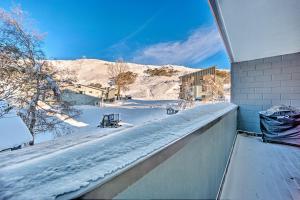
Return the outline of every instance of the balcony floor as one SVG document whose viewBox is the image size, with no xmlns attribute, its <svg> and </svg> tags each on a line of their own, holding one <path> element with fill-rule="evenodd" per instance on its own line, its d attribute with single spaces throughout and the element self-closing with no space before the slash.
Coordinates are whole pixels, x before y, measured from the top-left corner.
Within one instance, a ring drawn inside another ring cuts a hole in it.
<svg viewBox="0 0 300 200">
<path fill-rule="evenodd" d="M 260 138 L 242 135 L 238 135 L 233 152 L 224 184 L 221 196 L 221 199 L 247 199 L 251 200 L 256 199 L 300 199 L 300 148 L 277 144 L 263 143 Z"/>
</svg>

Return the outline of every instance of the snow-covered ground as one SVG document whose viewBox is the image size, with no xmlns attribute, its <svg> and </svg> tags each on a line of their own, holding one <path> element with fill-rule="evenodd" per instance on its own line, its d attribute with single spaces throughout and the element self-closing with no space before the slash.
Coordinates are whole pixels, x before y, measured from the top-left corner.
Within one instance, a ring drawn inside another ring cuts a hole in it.
<svg viewBox="0 0 300 200">
<path fill-rule="evenodd" d="M 151 155 L 155 152 L 210 122 L 218 117 L 237 107 L 229 103 L 220 103 L 218 104 L 200 105 L 192 109 L 182 111 L 175 115 L 168 116 L 158 120 L 147 123 L 147 119 L 131 128 L 105 135 L 94 134 L 90 135 L 82 136 L 82 134 L 74 140 L 74 137 L 65 137 L 61 139 L 39 144 L 29 148 L 25 148 L 17 151 L 7 152 L 0 154 L 0 199 L 52 199 L 59 195 L 80 190 L 102 182 L 117 173 L 139 160 Z M 139 118 L 127 122 L 132 124 L 137 123 Z M 149 113 L 147 115 L 159 117 L 159 110 L 157 115 Z M 130 110 L 132 106 L 140 105 L 134 103 L 126 109 Z M 135 116 L 140 116 L 139 112 Z"/>
<path fill-rule="evenodd" d="M 75 106 L 75 108 L 81 111 L 81 115 L 76 118 L 67 120 L 63 123 L 71 130 L 67 131 L 70 132 L 70 137 L 76 136 L 77 137 L 82 137 L 95 134 L 99 136 L 104 135 L 136 126 L 155 121 L 162 119 L 168 116 L 166 113 L 166 108 L 169 104 L 173 104 L 177 102 L 176 100 L 158 100 L 154 101 L 150 100 L 129 100 L 127 101 L 119 102 L 108 104 L 104 104 L 104 107 L 90 106 L 89 105 Z M 104 114 L 110 114 L 113 113 L 120 113 L 121 124 L 122 126 L 119 128 L 101 128 L 97 127 L 102 119 Z M 57 138 L 55 132 L 46 132 L 37 134 L 35 139 L 35 143 L 39 143 L 55 139 Z M 64 135 L 60 137 L 69 137 Z"/>
</svg>

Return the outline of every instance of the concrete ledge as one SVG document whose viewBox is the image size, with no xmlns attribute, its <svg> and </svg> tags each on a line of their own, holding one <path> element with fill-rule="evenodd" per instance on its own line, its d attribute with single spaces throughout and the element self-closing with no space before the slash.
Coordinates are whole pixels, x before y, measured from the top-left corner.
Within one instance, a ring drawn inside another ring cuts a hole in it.
<svg viewBox="0 0 300 200">
<path fill-rule="evenodd" d="M 206 124 L 182 138 L 171 143 L 167 146 L 144 159 L 137 162 L 133 165 L 123 170 L 106 180 L 99 184 L 94 186 L 88 190 L 84 191 L 83 193 L 79 193 L 74 196 L 74 194 L 66 195 L 63 196 L 63 198 L 70 198 L 79 197 L 83 199 L 111 199 L 115 197 L 120 193 L 125 190 L 144 176 L 148 174 L 152 170 L 167 160 L 192 141 L 200 134 L 204 134 L 208 130 L 219 122 L 223 119 L 229 114 L 236 111 L 237 107 L 233 108 L 222 115 L 215 118 Z"/>
</svg>

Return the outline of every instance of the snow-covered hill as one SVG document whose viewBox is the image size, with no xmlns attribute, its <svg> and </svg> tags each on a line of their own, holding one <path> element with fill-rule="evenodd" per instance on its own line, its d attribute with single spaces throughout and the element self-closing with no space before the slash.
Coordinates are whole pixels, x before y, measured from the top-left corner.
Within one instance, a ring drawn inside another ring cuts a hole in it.
<svg viewBox="0 0 300 200">
<path fill-rule="evenodd" d="M 129 90 L 121 93 L 124 95 L 130 95 L 134 98 L 138 99 L 153 100 L 169 100 L 178 99 L 179 93 L 179 76 L 196 71 L 201 69 L 189 68 L 184 66 L 170 65 L 159 66 L 151 65 L 146 65 L 131 63 L 127 63 L 128 69 L 138 75 L 136 80 L 133 84 L 129 86 Z M 76 72 L 77 74 L 79 83 L 83 84 L 96 83 L 100 83 L 104 86 L 108 86 L 108 81 L 109 83 L 107 72 L 108 68 L 115 63 L 106 61 L 94 59 L 79 59 L 77 60 L 61 60 L 51 61 L 54 65 L 60 68 L 67 68 Z M 144 71 L 150 68 L 160 68 L 165 67 L 171 68 L 179 72 L 170 77 L 164 76 L 150 76 L 146 73 Z"/>
<path fill-rule="evenodd" d="M 171 77 L 161 76 L 157 76 L 151 77 L 147 74 L 143 72 L 149 68 L 159 68 L 164 66 L 144 65 L 131 63 L 127 63 L 129 70 L 137 74 L 138 76 L 134 84 L 130 85 L 129 90 L 122 93 L 127 95 L 131 95 L 135 98 L 148 99 L 159 99 L 163 100 L 170 99 L 177 99 L 179 92 L 179 80 L 178 76 L 198 70 L 200 69 L 194 69 L 182 66 L 168 65 L 167 66 L 174 69 L 179 71 L 177 74 Z M 77 72 L 79 83 L 83 84 L 96 83 L 100 83 L 104 86 L 108 86 L 108 80 L 107 69 L 111 66 L 112 62 L 94 59 L 81 59 L 77 60 L 64 60 L 50 61 L 56 66 L 62 68 L 68 68 Z"/>
</svg>

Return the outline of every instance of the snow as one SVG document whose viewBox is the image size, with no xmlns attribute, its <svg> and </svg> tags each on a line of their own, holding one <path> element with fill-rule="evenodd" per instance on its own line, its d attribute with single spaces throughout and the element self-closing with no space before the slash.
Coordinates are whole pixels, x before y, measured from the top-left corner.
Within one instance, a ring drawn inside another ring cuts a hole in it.
<svg viewBox="0 0 300 200">
<path fill-rule="evenodd" d="M 56 140 L 40 144 L 29 148 L 25 148 L 18 151 L 4 153 L 0 154 L 0 183 L 1 187 L 0 194 L 0 199 L 54 199 L 56 196 L 85 189 L 101 182 L 125 169 L 140 160 L 143 159 L 168 145 L 210 122 L 216 118 L 223 115 L 236 107 L 235 105 L 228 103 L 221 103 L 217 104 L 201 105 L 191 109 L 182 111 L 177 114 L 159 120 L 142 123 L 131 128 L 117 131 L 112 134 L 82 136 L 75 139 L 70 137 L 65 137 L 60 140 Z"/>
<path fill-rule="evenodd" d="M 16 113 L 14 109 L 12 109 L 7 113 L 0 117 L 0 151 L 12 148 L 17 147 L 26 143 L 28 143 L 32 140 L 32 136 L 25 124 L 22 120 Z M 4 101 L 0 101 L 0 113 L 2 109 L 3 111 L 8 106 Z"/>
<path fill-rule="evenodd" d="M 128 91 L 122 91 L 122 94 L 127 95 L 131 95 L 134 99 L 138 98 L 142 99 L 155 100 L 162 100 L 178 99 L 179 95 L 180 87 L 179 88 L 180 82 L 179 77 L 186 74 L 201 70 L 201 68 L 191 68 L 183 66 L 173 65 L 166 65 L 162 66 L 156 65 L 146 65 L 131 63 L 126 63 L 129 70 L 137 74 L 137 77 L 134 83 L 129 86 Z M 101 83 L 104 87 L 109 86 L 109 81 L 107 73 L 108 69 L 113 62 L 111 62 L 95 59 L 80 59 L 78 60 L 62 60 L 50 61 L 53 65 L 63 69 L 74 70 L 78 76 L 79 83 L 82 84 L 97 83 Z M 154 76 L 152 77 L 143 72 L 149 68 L 151 69 L 165 67 L 171 68 L 179 72 L 170 77 L 164 76 Z M 229 95 L 230 91 L 230 84 L 226 84 L 224 89 L 226 94 Z M 222 69 L 222 71 L 230 71 Z"/>
<path fill-rule="evenodd" d="M 242 199 L 246 200 L 261 199 L 270 199 L 274 200 L 285 199 L 300 199 L 300 148 L 284 145 L 265 143 L 262 142 L 260 138 L 242 135 L 238 135 L 226 177 L 221 196 L 221 199 L 228 199 L 237 200 Z"/>
<path fill-rule="evenodd" d="M 57 97 L 58 96 L 61 94 L 59 87 L 54 79 L 50 76 L 46 76 L 46 78 L 47 82 L 51 89 Z"/>
<path fill-rule="evenodd" d="M 71 135 L 90 135 L 94 134 L 101 135 L 111 133 L 120 129 L 125 129 L 153 121 L 162 119 L 168 116 L 166 113 L 166 109 L 167 105 L 178 102 L 174 100 L 162 100 L 158 101 L 144 100 L 129 100 L 122 102 L 122 101 L 113 103 L 111 104 L 105 103 L 104 107 L 100 107 L 87 105 L 73 106 L 80 111 L 81 111 L 81 115 L 76 118 L 71 118 L 64 121 L 64 125 L 70 128 Z M 106 128 L 97 128 L 104 114 L 110 114 L 112 113 L 119 113 L 121 121 L 121 128 L 116 129 Z M 55 139 L 57 135 L 53 132 L 47 132 L 43 133 L 40 133 L 35 136 L 35 143 L 39 143 Z M 56 114 L 56 117 L 62 120 L 66 119 L 67 117 L 60 114 Z M 46 109 L 48 107 L 43 107 Z"/>
<path fill-rule="evenodd" d="M 157 76 L 151 77 L 143 72 L 149 68 L 159 68 L 163 66 L 148 65 L 144 65 L 131 63 L 127 63 L 129 70 L 137 74 L 137 78 L 135 82 L 129 86 L 129 90 L 123 94 L 130 95 L 134 98 L 146 99 L 153 100 L 160 100 L 162 99 L 167 100 L 174 99 L 172 100 L 178 99 L 179 93 L 179 76 L 196 71 L 201 69 L 195 69 L 187 67 L 174 65 L 166 65 L 169 67 L 179 71 L 176 75 L 170 77 L 162 76 Z M 56 66 L 60 68 L 74 70 L 78 74 L 78 78 L 81 84 L 100 83 L 104 86 L 109 86 L 108 82 L 109 82 L 107 71 L 110 66 L 113 62 L 109 62 L 101 60 L 93 59 L 80 59 L 78 60 L 63 60 L 51 61 L 55 67 Z"/>
</svg>

